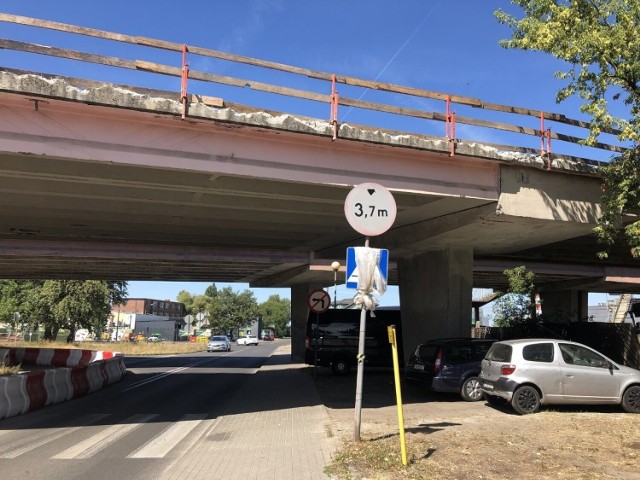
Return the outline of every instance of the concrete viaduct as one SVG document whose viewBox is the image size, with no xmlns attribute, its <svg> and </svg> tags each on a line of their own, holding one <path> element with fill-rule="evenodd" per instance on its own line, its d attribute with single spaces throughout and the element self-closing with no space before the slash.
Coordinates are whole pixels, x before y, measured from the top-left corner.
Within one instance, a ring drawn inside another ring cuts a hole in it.
<svg viewBox="0 0 640 480">
<path fill-rule="evenodd" d="M 344 259 L 346 247 L 362 245 L 365 240 L 348 225 L 343 213 L 344 199 L 353 186 L 366 181 L 380 183 L 393 192 L 399 211 L 392 230 L 371 240 L 372 246 L 390 249 L 391 263 L 390 282 L 399 284 L 406 344 L 427 337 L 468 335 L 473 287 L 504 287 L 503 268 L 524 264 L 535 272 L 544 288 L 543 308 L 564 310 L 577 319 L 585 317 L 587 291 L 634 291 L 640 277 L 640 268 L 620 248 L 607 263 L 595 259 L 596 246 L 590 234 L 599 213 L 600 181 L 593 163 L 565 160 L 554 161 L 550 171 L 542 158 L 459 141 L 455 157 L 450 157 L 448 140 L 340 125 L 339 139 L 333 142 L 330 122 L 231 106 L 220 108 L 194 102 L 188 119 L 181 119 L 180 102 L 107 85 L 94 88 L 77 88 L 71 79 L 49 79 L 41 75 L 4 71 L 0 73 L 0 191 L 3 207 L 0 213 L 0 263 L 4 278 L 99 278 L 103 279 L 241 281 L 256 287 L 292 287 L 294 355 L 301 356 L 309 290 L 332 283 L 331 261 Z"/>
<path fill-rule="evenodd" d="M 52 278 L 247 282 L 253 287 L 291 287 L 293 356 L 299 360 L 303 355 L 308 292 L 333 284 L 332 261 L 344 262 L 346 247 L 363 245 L 365 240 L 350 227 L 344 215 L 344 200 L 353 186 L 366 182 L 377 182 L 392 191 L 399 211 L 391 230 L 371 240 L 371 246 L 390 249 L 389 284 L 399 284 L 406 352 L 422 339 L 469 335 L 473 287 L 505 288 L 504 269 L 522 265 L 535 272 L 546 312 L 562 312 L 575 320 L 586 318 L 587 292 L 638 292 L 640 262 L 631 258 L 623 242 L 614 246 L 607 261 L 598 260 L 592 231 L 600 212 L 601 185 L 597 162 L 559 155 L 554 156 L 457 139 L 452 157 L 452 139 L 321 120 L 231 103 L 227 100 L 146 89 L 5 68 L 0 70 L 0 265 L 3 278 Z"/>
</svg>

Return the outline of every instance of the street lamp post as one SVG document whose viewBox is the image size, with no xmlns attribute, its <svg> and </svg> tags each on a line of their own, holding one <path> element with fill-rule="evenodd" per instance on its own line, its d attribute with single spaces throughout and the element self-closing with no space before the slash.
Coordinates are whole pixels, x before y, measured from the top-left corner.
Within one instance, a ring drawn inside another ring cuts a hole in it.
<svg viewBox="0 0 640 480">
<path fill-rule="evenodd" d="M 336 261 L 332 262 L 331 267 L 334 272 L 334 304 L 333 306 L 335 310 L 337 307 L 337 273 L 341 266 L 340 262 Z"/>
</svg>

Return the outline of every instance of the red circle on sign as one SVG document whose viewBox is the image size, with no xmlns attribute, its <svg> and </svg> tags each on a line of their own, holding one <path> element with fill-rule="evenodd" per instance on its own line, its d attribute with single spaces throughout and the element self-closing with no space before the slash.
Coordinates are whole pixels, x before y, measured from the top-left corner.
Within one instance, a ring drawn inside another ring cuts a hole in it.
<svg viewBox="0 0 640 480">
<path fill-rule="evenodd" d="M 329 294 L 325 291 L 321 289 L 316 289 L 311 292 L 308 297 L 308 305 L 311 311 L 315 313 L 322 313 L 328 310 L 331 304 L 331 300 Z"/>
</svg>

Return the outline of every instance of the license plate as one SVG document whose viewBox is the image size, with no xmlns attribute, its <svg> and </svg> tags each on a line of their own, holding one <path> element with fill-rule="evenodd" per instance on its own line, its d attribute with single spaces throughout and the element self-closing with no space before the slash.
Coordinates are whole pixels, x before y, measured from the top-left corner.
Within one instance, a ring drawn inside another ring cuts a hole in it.
<svg viewBox="0 0 640 480">
<path fill-rule="evenodd" d="M 494 385 L 490 383 L 484 382 L 483 383 L 483 388 L 487 390 L 491 390 L 491 392 L 494 388 Z"/>
<path fill-rule="evenodd" d="M 416 370 L 418 370 L 423 371 L 424 369 L 424 365 L 420 364 L 417 364 L 412 367 Z"/>
</svg>

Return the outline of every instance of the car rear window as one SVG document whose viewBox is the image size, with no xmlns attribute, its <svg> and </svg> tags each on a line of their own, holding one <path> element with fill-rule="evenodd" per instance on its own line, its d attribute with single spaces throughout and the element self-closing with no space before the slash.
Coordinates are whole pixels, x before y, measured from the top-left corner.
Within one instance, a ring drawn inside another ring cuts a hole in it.
<svg viewBox="0 0 640 480">
<path fill-rule="evenodd" d="M 552 362 L 554 357 L 554 351 L 552 343 L 535 343 L 537 344 L 527 345 L 523 348 L 523 359 L 528 361 L 541 362 Z"/>
<path fill-rule="evenodd" d="M 445 357 L 449 362 L 460 363 L 476 361 L 481 361 L 489 347 L 489 344 L 482 350 L 472 342 L 466 342 L 462 343 L 449 345 L 445 348 Z"/>
<path fill-rule="evenodd" d="M 494 343 L 486 354 L 485 359 L 493 361 L 502 362 L 510 362 L 512 354 L 512 347 L 506 344 Z"/>
<path fill-rule="evenodd" d="M 417 356 L 426 361 L 433 361 L 440 346 L 432 344 L 422 344 L 418 346 L 418 347 L 416 352 Z"/>
</svg>

